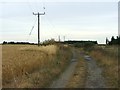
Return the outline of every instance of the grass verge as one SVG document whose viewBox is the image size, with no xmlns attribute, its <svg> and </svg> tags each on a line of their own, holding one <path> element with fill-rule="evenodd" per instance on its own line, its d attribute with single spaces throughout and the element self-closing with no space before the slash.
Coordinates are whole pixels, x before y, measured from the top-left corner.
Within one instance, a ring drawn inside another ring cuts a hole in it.
<svg viewBox="0 0 120 90">
<path fill-rule="evenodd" d="M 93 58 L 99 63 L 97 63 L 103 70 L 102 76 L 103 75 L 105 77 L 107 86 L 109 88 L 118 88 L 118 47 L 114 46 L 107 46 L 104 48 L 99 48 L 101 47 L 97 48 L 99 47 L 95 48 L 92 52 L 91 50 L 91 53 L 90 53 Z"/>
</svg>

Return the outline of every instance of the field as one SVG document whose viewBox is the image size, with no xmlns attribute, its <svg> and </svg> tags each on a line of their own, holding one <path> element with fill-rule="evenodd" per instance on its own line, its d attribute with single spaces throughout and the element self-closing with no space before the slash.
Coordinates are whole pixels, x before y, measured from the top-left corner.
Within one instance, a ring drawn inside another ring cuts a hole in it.
<svg viewBox="0 0 120 90">
<path fill-rule="evenodd" d="M 119 70 L 118 65 L 118 59 L 119 55 L 118 50 L 118 46 L 105 46 L 103 47 L 97 47 L 93 50 L 92 50 L 90 54 L 91 54 L 91 55 L 97 62 L 99 66 L 103 69 L 103 73 L 102 73 L 106 80 L 107 87 L 112 88 L 117 88 L 118 86 L 118 78 L 119 80 L 118 75 L 118 68 Z"/>
<path fill-rule="evenodd" d="M 40 87 L 42 88 L 49 87 L 52 81 L 56 80 L 59 76 L 59 75 L 63 73 L 65 69 L 70 63 L 70 61 L 73 56 L 72 54 L 73 48 L 69 46 L 65 45 L 54 45 L 42 46 L 38 47 L 37 45 L 2 45 L 2 84 L 4 88 L 12 88 L 10 87 L 19 88 L 36 88 Z M 118 86 L 118 70 L 120 69 L 118 66 L 118 59 L 120 56 L 118 50 L 119 47 L 117 46 L 95 46 L 95 47 L 90 50 L 92 51 L 86 51 L 82 48 L 74 48 L 75 50 L 78 61 L 76 68 L 66 87 L 67 88 L 84 88 L 85 86 L 86 78 L 88 75 L 87 71 L 88 67 L 84 58 L 84 54 L 88 54 L 89 55 L 95 60 L 96 60 L 97 64 L 102 70 L 102 75 L 104 76 L 106 85 L 108 85 L 105 87 L 113 88 L 117 88 Z"/>
<path fill-rule="evenodd" d="M 39 47 L 35 45 L 3 45 L 2 48 L 2 84 L 4 88 L 14 87 L 21 88 L 27 88 L 47 87 L 50 83 L 50 81 L 56 79 L 60 73 L 62 73 L 69 63 L 70 58 L 71 60 L 72 54 L 71 49 L 67 46 L 55 45 L 41 46 Z"/>
</svg>

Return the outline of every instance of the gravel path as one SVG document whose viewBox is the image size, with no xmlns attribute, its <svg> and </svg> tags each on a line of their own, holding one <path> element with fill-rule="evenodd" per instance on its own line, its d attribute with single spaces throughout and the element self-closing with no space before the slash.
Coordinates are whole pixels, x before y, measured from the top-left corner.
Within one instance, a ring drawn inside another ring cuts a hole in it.
<svg viewBox="0 0 120 90">
<path fill-rule="evenodd" d="M 87 80 L 86 83 L 85 89 L 86 88 L 105 88 L 105 81 L 101 74 L 102 72 L 101 68 L 98 67 L 95 61 L 96 60 L 94 60 L 89 56 L 85 55 L 84 57 L 86 61 L 87 59 L 88 71 L 88 76 L 86 80 Z"/>
<path fill-rule="evenodd" d="M 75 67 L 77 64 L 77 56 L 75 55 L 77 55 L 75 50 L 73 48 L 73 58 L 71 59 L 71 63 L 65 71 L 65 72 L 62 73 L 59 78 L 55 81 L 53 81 L 53 82 L 50 86 L 50 88 L 65 88 L 70 78 L 73 74 L 75 69 Z"/>
</svg>

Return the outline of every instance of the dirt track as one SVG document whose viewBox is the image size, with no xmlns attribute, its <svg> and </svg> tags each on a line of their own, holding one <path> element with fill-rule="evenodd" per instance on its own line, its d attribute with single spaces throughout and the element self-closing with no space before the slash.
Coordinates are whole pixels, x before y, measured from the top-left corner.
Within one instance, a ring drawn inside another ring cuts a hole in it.
<svg viewBox="0 0 120 90">
<path fill-rule="evenodd" d="M 89 56 L 82 54 L 79 56 L 83 56 L 87 63 L 88 71 L 87 69 L 88 74 L 86 78 L 85 88 L 106 88 L 105 81 L 106 80 L 102 77 L 101 72 L 102 74 L 102 69 L 98 67 L 95 61 L 96 60 L 94 60 Z M 65 72 L 62 73 L 59 78 L 55 81 L 53 81 L 53 82 L 50 86 L 50 88 L 65 88 L 68 83 L 68 82 L 70 78 L 73 74 L 75 69 L 75 67 L 77 64 L 77 51 L 76 53 L 75 49 L 73 49 L 73 58 L 71 59 L 71 63 L 65 71 Z"/>
<path fill-rule="evenodd" d="M 86 88 L 105 88 L 105 79 L 102 77 L 101 72 L 102 74 L 102 69 L 98 67 L 95 61 L 96 60 L 94 60 L 90 57 L 86 55 L 84 57 L 87 62 L 88 70 L 88 76 L 86 80 L 87 80 L 86 83 L 85 89 Z"/>
<path fill-rule="evenodd" d="M 71 62 L 67 69 L 66 69 L 64 73 L 61 74 L 58 80 L 54 81 L 53 82 L 50 86 L 50 88 L 65 88 L 70 78 L 74 72 L 75 68 L 75 67 L 77 64 L 77 60 L 76 56 L 77 58 L 76 54 L 77 55 L 74 49 L 73 50 L 73 59 L 72 57 Z"/>
</svg>

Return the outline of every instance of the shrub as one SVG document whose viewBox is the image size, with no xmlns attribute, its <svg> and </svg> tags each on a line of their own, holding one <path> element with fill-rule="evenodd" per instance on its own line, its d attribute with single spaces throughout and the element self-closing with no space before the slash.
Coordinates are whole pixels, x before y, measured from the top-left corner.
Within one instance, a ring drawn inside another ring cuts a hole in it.
<svg viewBox="0 0 120 90">
<path fill-rule="evenodd" d="M 46 40 L 43 42 L 43 45 L 47 46 L 45 45 L 51 45 L 55 44 L 55 40 L 54 39 L 48 40 L 50 39 Z"/>
<path fill-rule="evenodd" d="M 84 50 L 90 51 L 93 50 L 95 44 L 91 42 L 85 42 L 83 46 Z"/>
<path fill-rule="evenodd" d="M 80 43 L 78 42 L 74 44 L 75 47 L 82 48 L 87 51 L 91 51 L 94 47 L 95 44 L 91 42 L 86 42 Z"/>
</svg>

